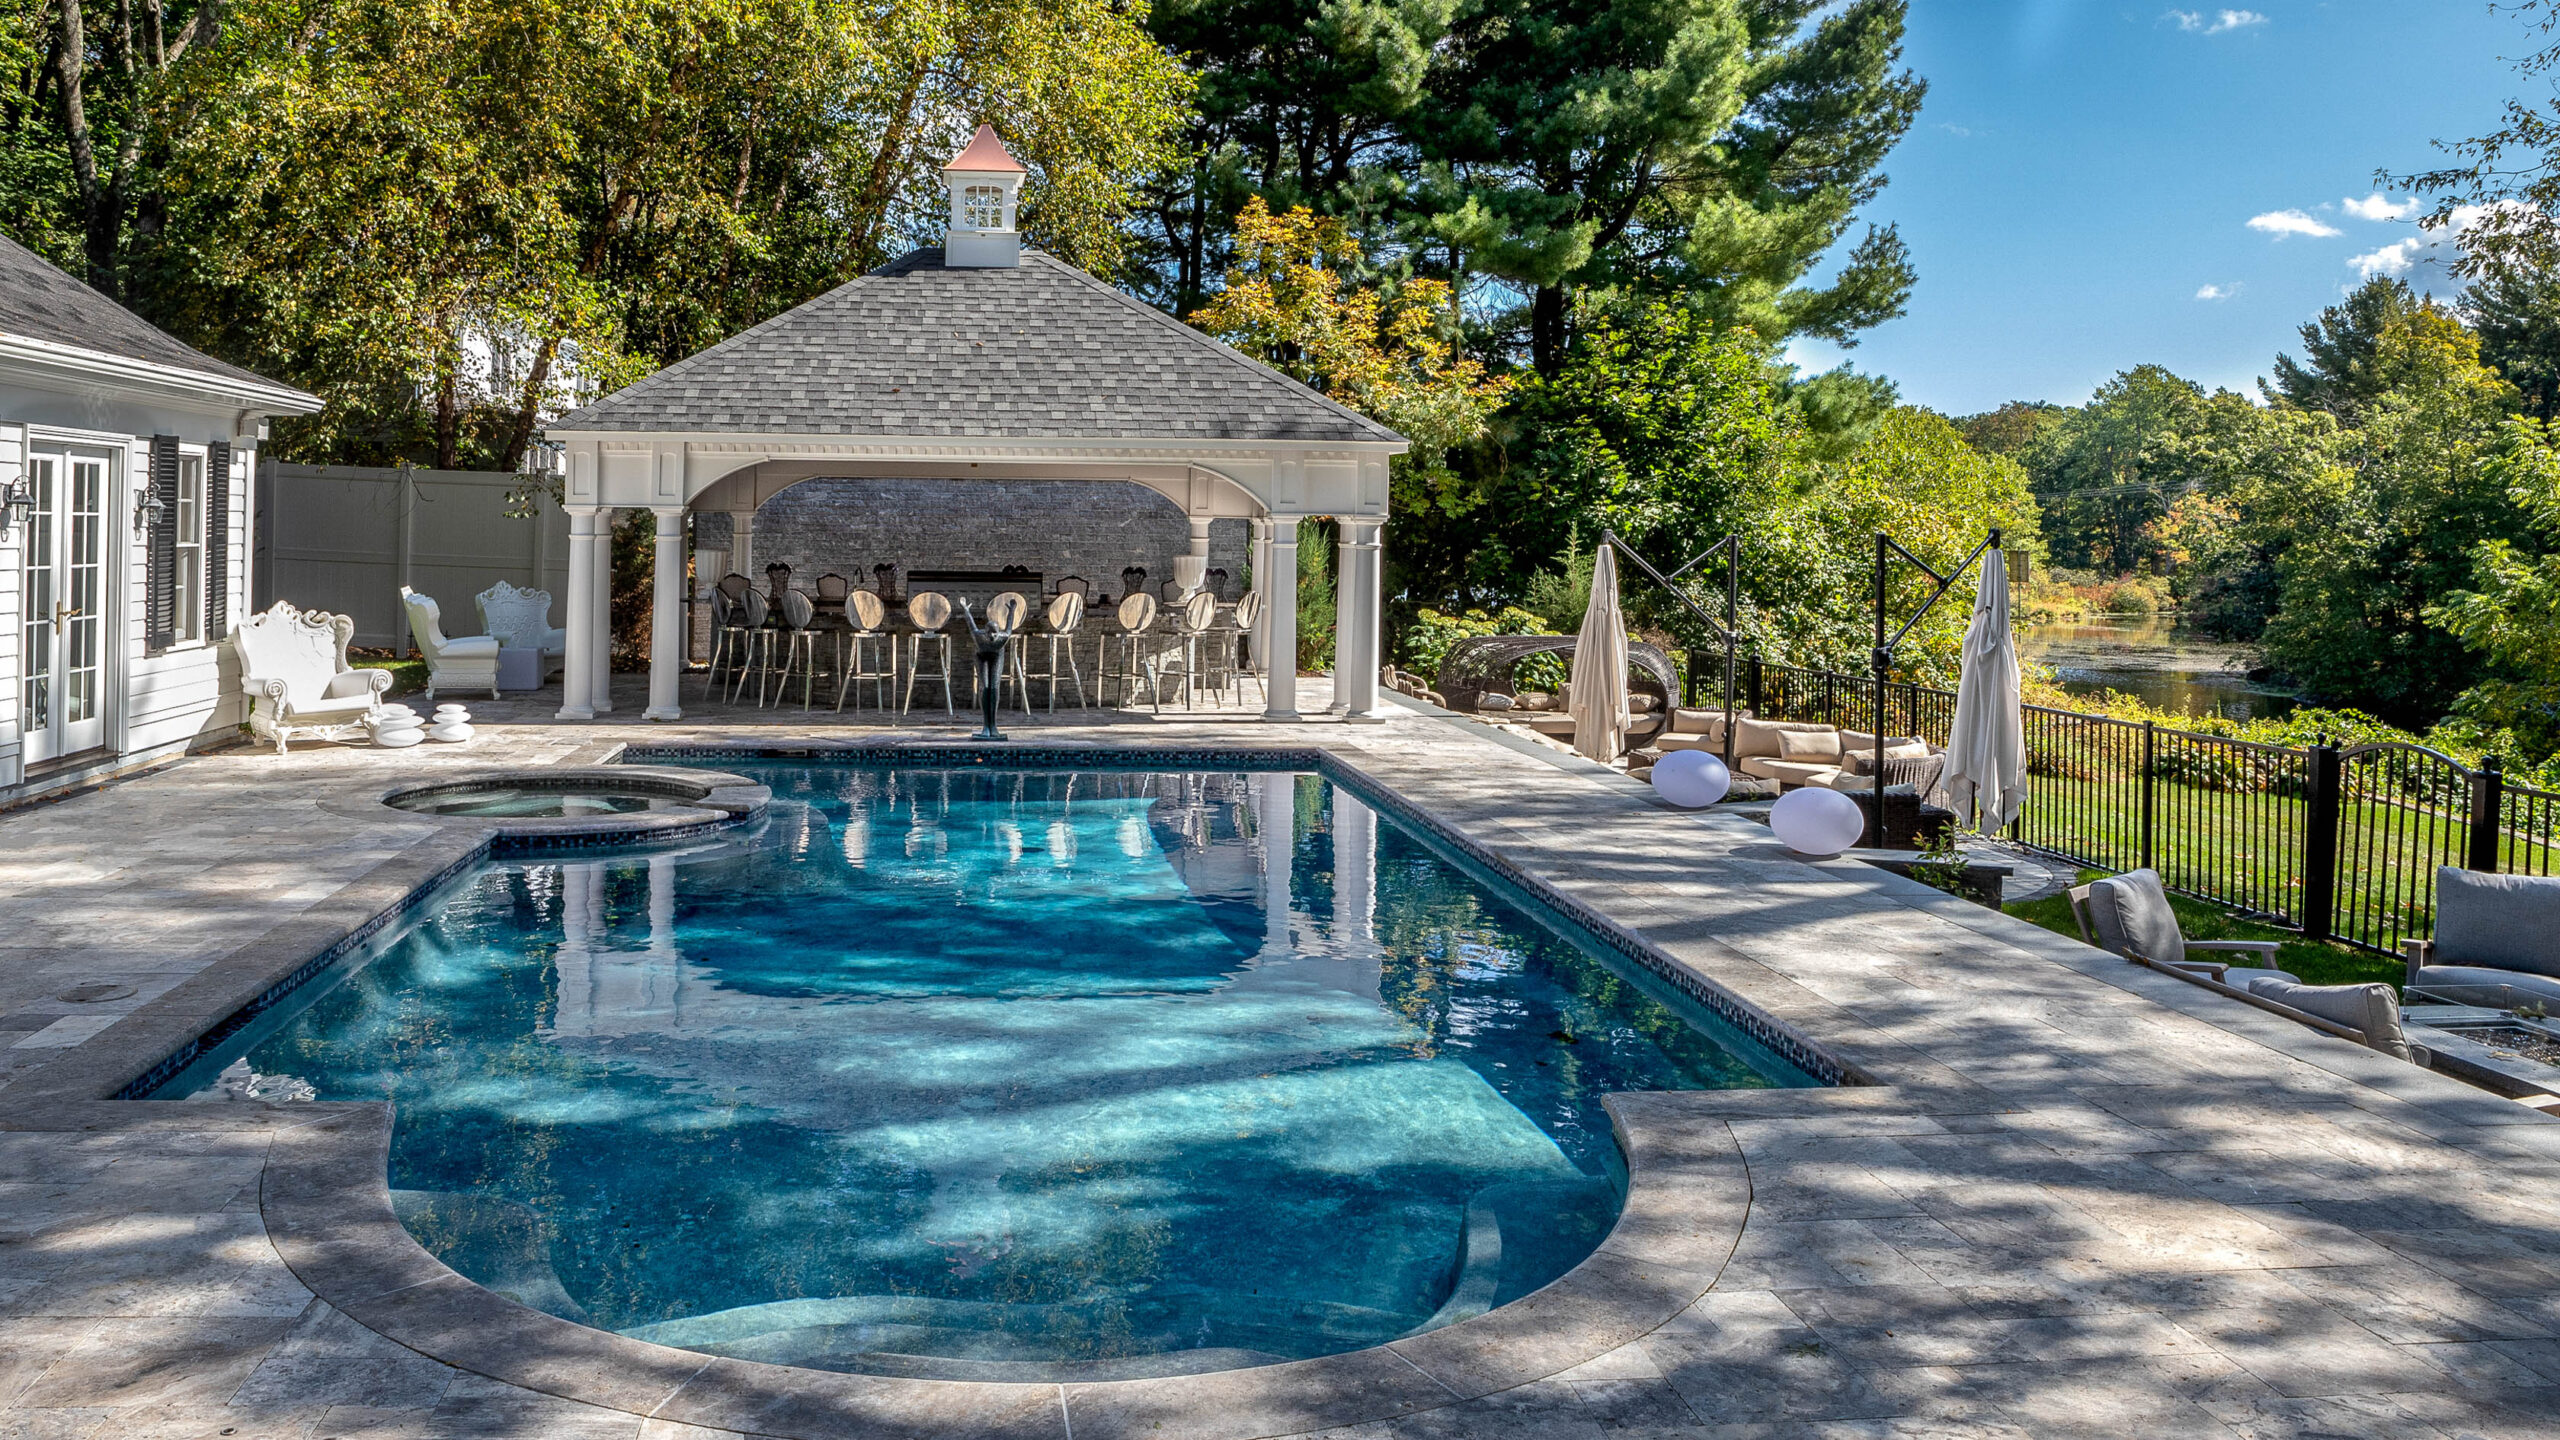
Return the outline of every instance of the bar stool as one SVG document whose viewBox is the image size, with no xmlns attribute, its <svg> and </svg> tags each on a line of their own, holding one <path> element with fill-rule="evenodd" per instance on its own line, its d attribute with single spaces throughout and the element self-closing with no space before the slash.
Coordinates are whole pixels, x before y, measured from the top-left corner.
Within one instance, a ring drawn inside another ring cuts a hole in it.
<svg viewBox="0 0 2560 1440">
<path fill-rule="evenodd" d="M 1232 611 L 1233 634 L 1226 640 L 1234 656 L 1229 673 L 1241 702 L 1242 683 L 1250 678 L 1268 707 L 1268 686 L 1258 653 L 1251 638 L 1262 606 L 1262 597 L 1258 591 L 1249 591 L 1238 600 Z"/>
<path fill-rule="evenodd" d="M 845 617 L 851 628 L 844 636 L 847 649 L 835 710 L 841 714 L 850 686 L 866 680 L 874 681 L 878 708 L 885 713 L 887 693 L 897 678 L 895 637 L 883 631 L 888 610 L 878 595 L 862 589 L 849 592 L 845 605 Z M 865 667 L 864 648 L 867 642 L 877 647 L 879 669 Z M 861 709 L 856 691 L 856 708 Z"/>
<path fill-rule="evenodd" d="M 1124 706 L 1132 700 L 1139 680 L 1146 675 L 1149 638 L 1144 634 L 1157 618 L 1157 603 L 1154 597 L 1140 591 L 1126 596 L 1117 606 L 1116 617 L 1122 630 L 1120 664 L 1111 671 L 1119 681 L 1119 699 Z"/>
<path fill-rule="evenodd" d="M 783 592 L 781 607 L 788 640 L 775 692 L 777 702 L 787 694 L 787 684 L 795 666 L 799 667 L 804 683 L 804 714 L 809 711 L 817 666 L 816 606 L 805 592 L 794 589 Z M 763 688 L 760 682 L 758 703 L 763 704 Z"/>
<path fill-rule="evenodd" d="M 1021 654 L 1024 629 L 1030 613 L 1029 601 L 1019 592 L 1005 591 L 992 597 L 986 607 L 984 623 L 988 631 L 1001 631 L 1014 636 L 1015 643 L 1008 645 L 1003 666 L 996 680 L 1000 704 L 1002 684 L 1009 677 L 1015 680 L 1021 710 L 1026 714 L 1030 713 L 1026 679 L 1022 673 Z"/>
<path fill-rule="evenodd" d="M 1075 657 L 1076 634 L 1085 612 L 1085 598 L 1081 591 L 1062 590 L 1051 602 L 1046 612 L 1047 666 L 1039 677 L 1047 682 L 1048 712 L 1055 714 L 1058 682 L 1062 674 L 1072 679 L 1078 695 L 1077 708 L 1088 708 L 1090 704 Z M 1021 673 L 1027 686 L 1027 662 L 1028 638 L 1017 645 L 1017 665 L 1025 666 Z M 1062 646 L 1065 657 L 1066 671 L 1059 669 Z"/>
<path fill-rule="evenodd" d="M 1167 674 L 1179 674 L 1182 680 L 1182 705 L 1185 710 L 1193 709 L 1196 685 L 1201 669 L 1203 643 L 1214 620 L 1217 606 L 1216 596 L 1204 590 L 1192 595 L 1173 611 L 1173 643 L 1154 651 L 1148 663 L 1151 697 L 1160 713 L 1162 685 Z"/>
<path fill-rule="evenodd" d="M 771 664 L 774 632 L 767 624 L 770 612 L 762 592 L 748 587 L 738 598 L 738 611 L 733 617 L 733 624 L 742 634 L 739 652 L 739 663 L 733 673 L 733 687 L 729 699 L 732 704 L 739 698 L 747 675 L 761 666 L 769 668 Z M 759 704 L 762 705 L 763 679 L 759 670 Z"/>
<path fill-rule="evenodd" d="M 943 629 L 951 617 L 952 607 L 947 598 L 937 592 L 927 591 L 914 595 L 907 603 L 908 617 L 917 629 L 910 637 L 908 670 L 900 711 L 902 715 L 911 710 L 912 694 L 920 669 L 920 656 L 923 645 L 929 640 L 936 646 L 939 663 L 938 679 L 943 689 L 947 715 L 956 713 L 952 704 L 951 659 L 951 638 Z"/>
<path fill-rule="evenodd" d="M 746 576 L 731 571 L 716 583 L 710 597 L 713 608 L 712 650 L 706 673 L 703 697 L 706 701 L 716 685 L 724 660 L 733 670 L 738 666 L 747 638 L 739 599 L 751 586 Z"/>
</svg>

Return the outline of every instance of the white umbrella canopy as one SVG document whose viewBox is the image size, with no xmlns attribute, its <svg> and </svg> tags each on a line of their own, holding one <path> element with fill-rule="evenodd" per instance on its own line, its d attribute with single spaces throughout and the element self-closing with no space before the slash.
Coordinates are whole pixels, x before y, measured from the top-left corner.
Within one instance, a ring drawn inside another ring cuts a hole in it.
<svg viewBox="0 0 2560 1440">
<path fill-rule="evenodd" d="M 1614 761 L 1621 752 L 1630 722 L 1627 703 L 1628 646 L 1619 605 L 1617 577 L 1613 546 L 1603 542 L 1595 558 L 1590 599 L 1579 634 L 1568 689 L 1568 707 L 1575 721 L 1575 750 L 1604 764 Z"/>
<path fill-rule="evenodd" d="M 1973 614 L 1962 645 L 1958 697 L 1945 760 L 1945 785 L 1953 808 L 1961 817 L 1980 796 L 1980 830 L 1986 834 L 2002 828 L 2017 816 L 2027 793 L 2027 757 L 2023 726 L 2020 670 L 2011 632 L 2007 572 L 2002 551 L 1985 551 Z"/>
</svg>

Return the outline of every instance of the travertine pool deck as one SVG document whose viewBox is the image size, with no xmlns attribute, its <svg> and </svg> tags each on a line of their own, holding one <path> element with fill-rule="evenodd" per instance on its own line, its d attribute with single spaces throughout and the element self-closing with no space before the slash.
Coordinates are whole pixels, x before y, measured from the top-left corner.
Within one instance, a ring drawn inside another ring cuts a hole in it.
<svg viewBox="0 0 2560 1440">
<path fill-rule="evenodd" d="M 1212 712 L 1155 723 L 1006 723 L 1041 741 L 1319 746 L 1816 1042 L 1876 1083 L 1836 1089 L 1646 1097 L 1621 1110 L 1621 1129 L 1690 1187 L 1639 1219 L 1572 1294 L 1526 1300 L 1462 1343 L 1381 1350 L 1360 1366 L 1098 1385 L 932 1386 L 875 1407 L 856 1377 L 822 1376 L 796 1410 L 697 1356 L 662 1374 L 565 1339 L 494 1348 L 431 1323 L 453 1276 L 377 1276 L 355 1203 L 381 1112 L 346 1106 L 182 1105 L 102 1099 L 241 1000 L 244 987 L 360 925 L 475 843 L 464 831 L 354 804 L 420 772 L 596 762 L 621 744 L 873 734 L 788 710 L 642 726 L 634 689 L 618 723 L 550 726 L 544 700 L 478 705 L 484 736 L 468 748 L 232 750 L 0 820 L 0 1437 L 708 1436 L 741 1433 L 1235 1436 L 1319 1432 L 1345 1437 L 2560 1436 L 2560 1123 L 1858 864 L 1799 861 L 1745 819 L 1668 812 L 1631 782 L 1501 744 L 1478 727 L 1402 712 L 1383 725 L 1268 726 Z M 89 1004 L 55 997 L 92 980 L 133 986 L 130 997 Z"/>
</svg>

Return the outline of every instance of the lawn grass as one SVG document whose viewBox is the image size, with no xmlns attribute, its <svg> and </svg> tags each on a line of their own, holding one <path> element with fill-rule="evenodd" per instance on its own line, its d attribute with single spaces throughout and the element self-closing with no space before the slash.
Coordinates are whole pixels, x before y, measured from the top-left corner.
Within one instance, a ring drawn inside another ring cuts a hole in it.
<svg viewBox="0 0 2560 1440">
<path fill-rule="evenodd" d="M 357 656 L 348 661 L 352 668 L 360 670 L 377 669 L 391 671 L 394 681 L 384 698 L 393 698 L 423 691 L 430 669 L 423 659 L 370 658 Z"/>
<path fill-rule="evenodd" d="M 2405 978 L 2404 962 L 2338 944 L 2305 940 L 2297 933 L 2247 921 L 2218 906 L 2172 894 L 2170 903 L 2188 940 L 2272 940 L 2280 943 L 2276 966 L 2312 984 L 2342 984 L 2375 981 L 2397 985 Z M 2006 913 L 2075 939 L 2081 938 L 2066 895 L 2005 906 Z M 2108 872 L 2082 869 L 2077 884 L 2105 876 Z M 2249 958 L 2205 952 L 2204 958 L 2230 958 L 2236 963 L 2249 963 Z"/>
</svg>

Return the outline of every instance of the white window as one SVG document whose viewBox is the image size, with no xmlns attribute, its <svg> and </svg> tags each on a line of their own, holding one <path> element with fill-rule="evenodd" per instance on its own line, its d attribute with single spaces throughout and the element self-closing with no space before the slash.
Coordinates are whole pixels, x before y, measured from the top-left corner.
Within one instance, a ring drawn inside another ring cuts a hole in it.
<svg viewBox="0 0 2560 1440">
<path fill-rule="evenodd" d="M 966 228 L 992 230 L 1003 228 L 1004 190 L 1000 185 L 970 185 L 963 189 L 963 223 Z"/>
<path fill-rule="evenodd" d="M 198 455 L 180 456 L 177 491 L 174 589 L 175 607 L 174 639 L 179 642 L 202 640 L 205 603 L 205 457 Z"/>
</svg>

